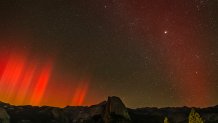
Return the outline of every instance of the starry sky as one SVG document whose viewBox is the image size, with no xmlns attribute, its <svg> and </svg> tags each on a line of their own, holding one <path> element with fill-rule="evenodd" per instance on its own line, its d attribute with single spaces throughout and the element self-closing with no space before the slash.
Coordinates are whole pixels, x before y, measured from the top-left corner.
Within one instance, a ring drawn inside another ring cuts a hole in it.
<svg viewBox="0 0 218 123">
<path fill-rule="evenodd" d="M 124 101 L 127 106 L 132 108 L 141 107 L 194 106 L 202 107 L 211 106 L 218 104 L 218 20 L 217 12 L 218 10 L 218 0 L 212 0 L 127 0 L 97 0 L 93 1 L 77 0 L 5 0 L 1 0 L 0 6 L 0 100 L 6 102 L 17 105 L 46 105 L 63 107 L 67 105 L 90 105 L 95 104 L 107 99 L 107 96 L 117 95 Z"/>
</svg>

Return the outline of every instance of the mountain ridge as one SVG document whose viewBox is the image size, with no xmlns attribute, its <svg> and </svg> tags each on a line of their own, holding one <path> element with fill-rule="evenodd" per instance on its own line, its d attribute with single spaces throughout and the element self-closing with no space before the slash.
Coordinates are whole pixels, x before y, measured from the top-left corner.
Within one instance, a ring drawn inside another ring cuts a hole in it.
<svg viewBox="0 0 218 123">
<path fill-rule="evenodd" d="M 48 106 L 33 106 L 29 105 L 17 106 L 11 105 L 7 103 L 0 102 L 0 123 L 163 123 L 165 117 L 169 118 L 169 123 L 188 123 L 188 117 L 191 109 L 195 109 L 200 115 L 205 122 L 206 123 L 218 123 L 218 105 L 211 107 L 206 108 L 188 107 L 165 107 L 161 108 L 151 107 L 137 108 L 135 109 L 127 108 L 120 98 L 115 96 L 111 96 L 113 97 L 108 97 L 108 100 L 95 105 L 89 106 L 67 106 L 63 108 Z"/>
</svg>

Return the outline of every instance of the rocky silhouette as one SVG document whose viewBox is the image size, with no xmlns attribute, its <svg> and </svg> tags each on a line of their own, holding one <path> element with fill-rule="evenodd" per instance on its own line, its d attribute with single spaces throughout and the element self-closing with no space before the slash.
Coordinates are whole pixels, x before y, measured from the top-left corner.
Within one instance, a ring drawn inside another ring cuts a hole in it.
<svg viewBox="0 0 218 123">
<path fill-rule="evenodd" d="M 164 123 L 166 117 L 169 123 L 188 123 L 189 121 L 188 119 L 190 111 L 194 109 L 195 111 L 199 113 L 204 122 L 205 123 L 218 123 L 218 106 L 205 108 L 195 108 L 181 107 L 175 108 L 171 107 L 167 108 L 144 108 L 132 109 L 126 108 L 120 98 L 114 96 L 112 97 L 108 97 L 108 100 L 92 106 L 87 107 L 85 106 L 68 106 L 64 108 L 53 107 L 45 106 L 40 107 L 34 106 L 15 106 L 1 102 L 0 103 L 0 123 Z"/>
</svg>

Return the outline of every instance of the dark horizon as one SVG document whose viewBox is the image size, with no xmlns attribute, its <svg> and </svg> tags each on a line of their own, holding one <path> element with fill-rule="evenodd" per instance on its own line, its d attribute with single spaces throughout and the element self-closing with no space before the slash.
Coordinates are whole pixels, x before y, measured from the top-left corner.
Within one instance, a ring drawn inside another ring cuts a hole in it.
<svg viewBox="0 0 218 123">
<path fill-rule="evenodd" d="M 0 100 L 0 105 L 4 104 L 12 106 L 18 107 L 22 106 L 21 107 L 29 106 L 34 107 L 47 107 L 60 108 L 75 107 L 88 107 L 86 108 L 90 107 L 97 106 L 105 102 L 107 102 L 109 97 L 114 97 L 119 98 L 121 97 L 113 96 L 108 96 L 108 98 L 97 103 L 88 105 L 68 105 L 62 106 L 46 105 L 36 105 L 26 104 L 24 105 L 20 104 L 22 105 L 17 104 L 19 105 L 15 104 L 11 104 L 8 102 L 4 102 Z M 122 101 L 124 100 L 121 100 L 123 104 L 124 104 L 127 109 L 153 109 L 151 108 L 158 109 L 162 109 L 175 108 L 179 109 L 180 108 L 198 109 L 198 110 L 201 109 L 215 108 L 218 107 L 218 104 L 210 106 L 201 107 L 189 106 L 174 106 L 158 107 L 154 107 L 156 106 L 151 107 L 147 106 L 139 107 L 128 107 L 125 102 Z"/>
</svg>

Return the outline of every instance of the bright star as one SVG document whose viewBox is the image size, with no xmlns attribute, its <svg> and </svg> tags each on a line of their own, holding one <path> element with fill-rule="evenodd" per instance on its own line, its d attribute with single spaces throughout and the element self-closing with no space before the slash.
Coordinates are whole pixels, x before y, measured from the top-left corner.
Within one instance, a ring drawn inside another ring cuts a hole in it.
<svg viewBox="0 0 218 123">
<path fill-rule="evenodd" d="M 169 32 L 166 30 L 165 29 L 164 34 L 167 34 Z"/>
</svg>

